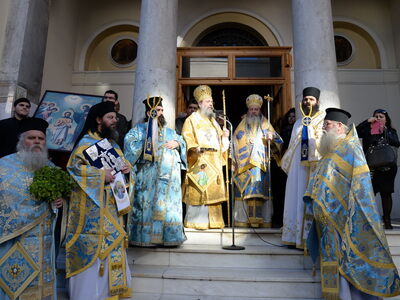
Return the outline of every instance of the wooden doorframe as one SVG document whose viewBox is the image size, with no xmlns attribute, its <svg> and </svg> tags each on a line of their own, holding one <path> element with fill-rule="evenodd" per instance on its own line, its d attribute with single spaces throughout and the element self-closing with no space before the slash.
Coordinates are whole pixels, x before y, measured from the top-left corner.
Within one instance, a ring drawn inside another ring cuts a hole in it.
<svg viewBox="0 0 400 300">
<path fill-rule="evenodd" d="M 274 93 L 273 97 L 281 97 L 275 106 L 276 113 L 279 117 L 284 115 L 292 106 L 291 95 L 291 74 L 292 58 L 290 54 L 292 47 L 178 47 L 177 50 L 177 106 L 176 105 L 177 112 L 186 111 L 186 105 L 183 92 L 183 87 L 188 86 L 194 86 L 202 84 L 211 85 L 258 85 L 273 86 Z M 281 57 L 281 77 L 253 78 L 236 77 L 235 60 L 236 56 L 241 57 Z M 182 76 L 183 64 L 183 57 L 228 57 L 228 77 L 219 77 L 207 78 L 202 77 L 192 78 L 186 78 Z"/>
</svg>

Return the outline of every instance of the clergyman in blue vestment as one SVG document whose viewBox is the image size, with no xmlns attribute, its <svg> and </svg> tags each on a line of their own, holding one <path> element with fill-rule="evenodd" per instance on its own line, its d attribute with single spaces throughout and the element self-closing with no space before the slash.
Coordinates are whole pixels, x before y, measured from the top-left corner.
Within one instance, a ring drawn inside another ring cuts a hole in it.
<svg viewBox="0 0 400 300">
<path fill-rule="evenodd" d="M 166 123 L 163 114 L 162 97 L 153 97 L 144 101 L 149 120 L 148 122 L 136 124 L 126 135 L 124 143 L 124 153 L 126 158 L 133 166 L 133 172 L 136 176 L 134 189 L 133 208 L 128 218 L 128 228 L 129 244 L 139 246 L 155 246 L 159 245 L 174 246 L 182 244 L 186 238 L 183 231 L 182 212 L 181 169 L 186 169 L 186 145 L 182 137 L 173 130 L 165 127 Z"/>
<path fill-rule="evenodd" d="M 34 176 L 34 171 L 52 164 L 47 157 L 46 138 L 45 134 L 48 123 L 42 119 L 34 118 L 21 120 L 20 129 L 20 135 L 17 147 L 17 153 L 8 155 L 0 159 L 0 299 L 55 299 L 55 266 L 54 235 L 55 215 L 47 202 L 35 199 L 29 192 L 29 188 Z M 58 199 L 53 202 L 53 207 L 61 207 L 63 199 Z"/>
<path fill-rule="evenodd" d="M 372 188 L 369 170 L 354 125 L 350 131 L 347 125 L 347 121 L 350 116 L 349 112 L 336 108 L 327 108 L 324 123 L 324 133 L 321 140 L 320 151 L 323 156 L 311 178 L 304 199 L 306 203 L 307 212 L 313 214 L 315 221 L 311 227 L 307 242 L 308 249 L 314 260 L 320 254 L 322 294 L 323 299 L 369 300 L 395 296 L 400 294 L 400 278 L 391 256 Z"/>
</svg>

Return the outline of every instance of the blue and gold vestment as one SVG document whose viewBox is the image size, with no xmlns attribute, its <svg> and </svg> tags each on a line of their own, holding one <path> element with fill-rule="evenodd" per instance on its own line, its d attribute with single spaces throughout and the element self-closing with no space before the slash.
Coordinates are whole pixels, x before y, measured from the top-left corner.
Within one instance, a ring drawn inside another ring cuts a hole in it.
<svg viewBox="0 0 400 300">
<path fill-rule="evenodd" d="M 339 274 L 346 278 L 354 287 L 363 292 L 371 295 L 389 297 L 400 294 L 400 281 L 398 273 L 391 256 L 377 207 L 371 183 L 370 175 L 361 145 L 354 127 L 344 140 L 340 140 L 333 150 L 324 156 L 319 163 L 310 181 L 304 198 L 308 206 L 312 206 L 316 230 L 318 235 L 317 244 L 321 258 L 321 278 L 323 297 L 330 299 L 338 299 L 339 289 Z M 310 244 L 310 252 L 317 245 Z M 311 232 L 309 238 L 313 236 Z"/>
<path fill-rule="evenodd" d="M 66 238 L 66 268 L 67 278 L 80 273 L 91 267 L 98 257 L 103 263 L 107 259 L 109 274 L 109 290 L 110 296 L 128 296 L 131 292 L 128 287 L 128 282 L 132 278 L 127 278 L 126 269 L 126 259 L 127 235 L 123 227 L 123 219 L 118 214 L 115 199 L 109 184 L 105 184 L 105 171 L 90 165 L 83 152 L 89 147 L 102 139 L 97 133 L 88 132 L 80 141 L 73 151 L 66 168 L 78 185 L 72 192 L 68 212 L 68 218 Z M 117 153 L 123 158 L 123 153 L 114 141 L 110 141 Z M 100 265 L 99 276 L 104 276 L 104 265 Z"/>
<path fill-rule="evenodd" d="M 51 212 L 47 202 L 35 200 L 30 194 L 28 189 L 33 179 L 34 172 L 25 168 L 17 153 L 0 158 L 0 299 L 26 299 L 35 300 L 54 295 L 55 289 L 55 259 L 53 231 L 54 231 L 54 216 Z"/>
<path fill-rule="evenodd" d="M 268 216 L 263 216 L 262 209 L 266 201 L 272 201 L 272 196 L 270 193 L 270 182 L 268 168 L 268 145 L 267 136 L 270 131 L 273 135 L 273 139 L 270 143 L 271 147 L 271 156 L 276 153 L 283 141 L 266 118 L 262 116 L 260 124 L 257 126 L 248 124 L 246 115 L 233 133 L 234 153 L 234 160 L 237 167 L 234 177 L 235 187 L 235 201 L 246 201 L 249 209 L 248 216 L 249 222 L 244 222 L 238 219 L 236 221 L 236 226 L 248 226 L 248 223 L 255 225 L 255 223 L 260 223 L 262 227 L 271 227 L 271 222 L 272 208 L 272 204 L 269 206 L 271 209 L 267 212 Z M 243 204 L 238 203 L 240 208 Z"/>
<path fill-rule="evenodd" d="M 126 159 L 133 165 L 133 173 L 136 173 L 135 182 L 133 204 L 133 208 L 128 218 L 128 232 L 130 244 L 140 246 L 163 245 L 181 245 L 186 238 L 183 231 L 182 212 L 181 169 L 186 169 L 186 145 L 182 137 L 173 130 L 168 128 L 159 129 L 158 143 L 154 150 L 155 157 L 155 161 L 145 160 L 142 154 L 146 137 L 147 122 L 134 126 L 125 137 L 124 143 L 125 147 L 124 151 Z M 178 142 L 179 146 L 177 149 L 168 149 L 162 145 L 171 140 Z"/>
</svg>

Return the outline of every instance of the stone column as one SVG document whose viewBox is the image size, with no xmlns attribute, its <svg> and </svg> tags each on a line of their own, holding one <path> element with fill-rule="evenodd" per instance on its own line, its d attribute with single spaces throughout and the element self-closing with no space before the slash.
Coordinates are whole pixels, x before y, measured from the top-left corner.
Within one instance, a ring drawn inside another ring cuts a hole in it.
<svg viewBox="0 0 400 300">
<path fill-rule="evenodd" d="M 399 32 L 400 24 L 400 20 L 398 17 L 400 13 L 400 2 L 397 0 L 391 0 L 389 8 L 390 8 L 391 16 L 392 30 L 394 39 L 394 43 L 396 59 L 396 68 L 399 69 L 400 67 L 400 30 Z"/>
<path fill-rule="evenodd" d="M 178 0 L 142 0 L 141 5 L 138 53 L 134 92 L 132 120 L 133 125 L 144 117 L 145 106 L 142 102 L 147 96 L 157 96 L 159 95 L 163 97 L 164 114 L 168 123 L 168 127 L 174 127 L 175 112 L 176 104 L 176 72 L 177 22 Z"/>
<path fill-rule="evenodd" d="M 296 110 L 298 113 L 298 103 L 302 98 L 302 89 L 308 86 L 315 86 L 321 90 L 320 100 L 322 109 L 329 107 L 340 107 L 340 102 L 338 94 L 336 56 L 335 51 L 331 5 L 331 0 L 292 0 L 293 43 L 294 61 L 294 70 L 296 105 Z"/>
<path fill-rule="evenodd" d="M 0 100 L 1 108 L 0 117 L 6 117 L 10 116 L 12 104 L 13 100 L 18 97 L 25 96 L 35 103 L 38 103 L 40 95 L 47 36 L 49 20 L 49 0 L 19 0 L 17 1 L 10 1 L 8 5 L 7 20 L 4 32 L 0 32 L 4 36 L 0 60 Z"/>
</svg>

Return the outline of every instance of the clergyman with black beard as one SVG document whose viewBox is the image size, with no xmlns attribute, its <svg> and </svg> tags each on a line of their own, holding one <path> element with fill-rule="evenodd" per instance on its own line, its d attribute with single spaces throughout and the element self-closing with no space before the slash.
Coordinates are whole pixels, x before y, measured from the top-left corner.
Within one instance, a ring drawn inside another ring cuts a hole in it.
<svg viewBox="0 0 400 300">
<path fill-rule="evenodd" d="M 114 102 L 100 102 L 90 108 L 81 137 L 72 153 L 67 165 L 67 169 L 73 179 L 77 182 L 70 197 L 66 239 L 66 275 L 69 280 L 70 299 L 93 299 L 95 294 L 97 299 L 107 299 L 112 296 L 129 298 L 131 293 L 131 276 L 126 253 L 126 245 L 125 241 L 126 234 L 121 216 L 128 212 L 124 210 L 118 211 L 117 201 L 111 189 L 111 183 L 116 180 L 116 175 L 109 165 L 98 168 L 92 165 L 85 155 L 85 150 L 102 140 L 106 138 L 122 160 L 121 174 L 130 175 L 130 164 L 125 160 L 122 152 L 116 141 L 118 137 L 116 127 L 117 121 Z M 110 236 L 118 238 L 109 243 Z M 98 244 L 100 249 L 92 251 Z"/>
<path fill-rule="evenodd" d="M 39 299 L 51 298 L 55 289 L 55 255 L 54 248 L 55 244 L 53 227 L 55 220 L 55 216 L 47 202 L 35 199 L 29 192 L 29 187 L 34 177 L 34 172 L 45 166 L 53 165 L 47 158 L 46 135 L 47 122 L 38 118 L 27 118 L 22 120 L 19 126 L 20 135 L 17 145 L 17 152 L 0 158 L 0 201 L 1 205 L 0 214 L 0 253 L 2 258 L 13 257 L 13 266 L 17 266 L 17 271 L 34 268 L 40 272 L 32 276 L 32 281 L 29 285 L 24 285 L 26 278 L 25 272 L 14 272 L 15 267 L 10 268 L 10 264 L 6 263 L 0 264 L 0 278 L 5 285 L 0 286 L 0 299 L 11 299 L 28 297 L 34 293 Z M 63 202 L 62 198 L 52 201 L 53 208 L 60 208 Z M 32 262 L 30 264 L 21 253 L 25 253 Z M 18 292 L 10 294 L 14 289 Z"/>
<path fill-rule="evenodd" d="M 186 145 L 182 137 L 173 130 L 166 127 L 166 121 L 163 114 L 162 97 L 150 97 L 142 102 L 146 105 L 146 118 L 144 123 L 137 124 L 126 134 L 124 142 L 124 154 L 133 167 L 133 171 L 136 175 L 133 197 L 133 211 L 129 216 L 127 225 L 129 237 L 129 244 L 137 246 L 179 246 L 186 238 L 183 231 L 182 213 L 181 170 L 186 170 Z"/>
<path fill-rule="evenodd" d="M 285 194 L 282 239 L 283 243 L 295 248 L 304 249 L 304 230 L 311 224 L 311 220 L 306 220 L 304 216 L 304 208 L 303 195 L 308 183 L 309 176 L 314 170 L 318 161 L 322 158 L 319 150 L 319 146 L 322 135 L 322 129 L 325 113 L 319 110 L 320 99 L 320 90 L 315 87 L 306 87 L 303 91 L 303 98 L 300 107 L 302 115 L 294 124 L 291 137 L 288 148 L 281 161 L 281 169 L 288 175 L 287 180 Z"/>
</svg>

